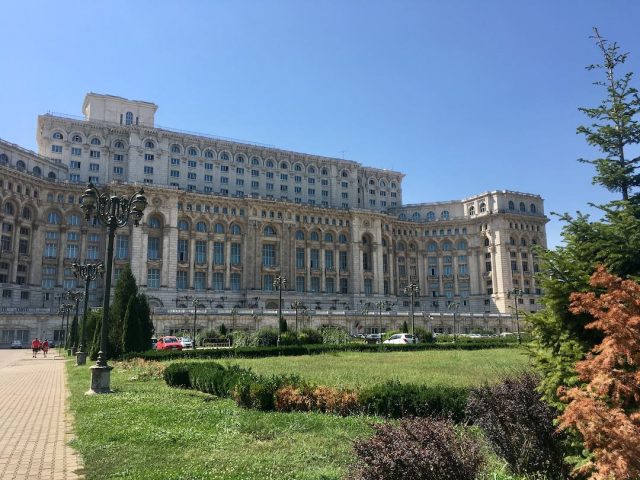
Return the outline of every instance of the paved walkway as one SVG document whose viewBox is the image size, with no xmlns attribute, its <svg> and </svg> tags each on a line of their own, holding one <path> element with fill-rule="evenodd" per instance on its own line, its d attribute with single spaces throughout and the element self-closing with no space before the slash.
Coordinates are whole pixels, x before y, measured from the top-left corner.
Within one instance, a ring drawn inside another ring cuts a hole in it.
<svg viewBox="0 0 640 480">
<path fill-rule="evenodd" d="M 30 348 L 21 350 L 0 350 L 0 479 L 5 480 L 41 479 L 54 480 L 73 480 L 83 478 L 80 457 L 67 445 L 72 437 L 68 414 L 66 410 L 67 398 L 66 379 L 64 369 L 65 361 L 55 358 L 55 351 L 51 350 L 45 359 L 40 351 L 37 359 L 33 359 Z"/>
</svg>

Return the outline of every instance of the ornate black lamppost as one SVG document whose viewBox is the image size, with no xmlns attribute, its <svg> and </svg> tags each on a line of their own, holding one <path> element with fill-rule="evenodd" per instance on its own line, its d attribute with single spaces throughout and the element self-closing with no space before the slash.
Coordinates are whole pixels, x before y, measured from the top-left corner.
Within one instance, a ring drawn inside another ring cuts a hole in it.
<svg viewBox="0 0 640 480">
<path fill-rule="evenodd" d="M 460 305 L 459 302 L 451 302 L 448 306 L 449 309 L 453 311 L 453 327 L 454 343 L 456 342 L 457 338 L 457 330 L 456 315 Z"/>
<path fill-rule="evenodd" d="M 508 291 L 508 297 L 513 296 L 515 301 L 515 310 L 516 320 L 517 338 L 518 344 L 521 344 L 521 337 L 519 325 L 519 314 L 518 307 L 519 299 L 521 299 L 524 293 L 521 289 L 515 288 L 512 290 Z"/>
<path fill-rule="evenodd" d="M 110 393 L 110 372 L 112 367 L 107 365 L 107 347 L 110 297 L 115 230 L 127 225 L 131 219 L 137 227 L 142 218 L 147 202 L 142 189 L 128 197 L 124 195 L 119 196 L 102 193 L 90 182 L 81 199 L 81 207 L 88 221 L 92 216 L 107 228 L 107 240 L 106 275 L 104 288 L 103 311 L 101 330 L 101 343 L 96 364 L 92 368 L 91 387 L 87 394 L 102 393 Z"/>
<path fill-rule="evenodd" d="M 404 291 L 405 295 L 410 295 L 411 299 L 410 309 L 411 313 L 411 334 L 413 335 L 415 334 L 414 329 L 415 325 L 414 314 L 414 300 L 415 296 L 419 294 L 419 287 L 416 283 L 412 283 L 404 287 Z"/>
<path fill-rule="evenodd" d="M 281 331 L 282 321 L 282 289 L 286 288 L 287 282 L 287 278 L 281 275 L 275 277 L 273 284 L 273 287 L 279 291 L 278 317 L 278 327 L 277 346 L 281 345 L 280 344 Z"/>
<path fill-rule="evenodd" d="M 306 307 L 303 302 L 297 300 L 291 303 L 291 308 L 295 309 L 295 322 L 296 334 L 298 331 L 298 310 L 301 309 L 306 309 Z"/>
<path fill-rule="evenodd" d="M 200 303 L 199 299 L 198 298 L 194 296 L 192 299 L 192 303 L 194 310 L 193 326 L 192 341 L 192 346 L 193 350 L 196 350 L 196 335 L 197 313 L 197 309 Z"/>
<path fill-rule="evenodd" d="M 72 269 L 75 277 L 85 280 L 84 306 L 81 331 L 80 344 L 77 352 L 76 361 L 76 365 L 84 365 L 86 361 L 85 343 L 86 339 L 86 326 L 88 311 L 88 303 L 90 282 L 96 279 L 98 274 L 103 275 L 104 271 L 104 266 L 102 262 L 92 264 L 82 264 L 72 263 Z"/>
<path fill-rule="evenodd" d="M 58 314 L 61 315 L 61 324 L 62 338 L 65 341 L 61 340 L 59 346 L 66 349 L 67 345 L 67 336 L 66 334 L 68 330 L 68 315 L 72 308 L 71 304 L 62 303 L 64 304 L 59 305 Z M 65 323 L 64 325 L 65 315 L 67 322 L 67 327 L 65 330 Z"/>
<path fill-rule="evenodd" d="M 84 296 L 84 292 L 80 291 L 73 291 L 68 294 L 69 299 L 75 302 L 75 314 L 74 318 L 75 322 L 75 329 L 72 322 L 72 332 L 70 332 L 73 338 L 73 344 L 69 346 L 71 350 L 71 355 L 75 355 L 77 350 L 78 344 L 77 345 L 78 339 L 79 302 Z"/>
</svg>

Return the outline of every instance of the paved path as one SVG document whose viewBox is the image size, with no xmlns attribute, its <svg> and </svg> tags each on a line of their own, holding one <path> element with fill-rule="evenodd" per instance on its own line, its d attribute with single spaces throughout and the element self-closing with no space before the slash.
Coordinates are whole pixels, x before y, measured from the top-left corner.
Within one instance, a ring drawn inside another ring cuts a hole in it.
<svg viewBox="0 0 640 480">
<path fill-rule="evenodd" d="M 67 396 L 66 379 L 64 370 L 65 362 L 61 359 L 55 359 L 55 351 L 51 350 L 46 359 L 39 353 L 37 359 L 33 359 L 30 348 L 21 350 L 0 350 L 0 479 L 5 480 L 41 479 L 54 480 L 73 480 L 83 478 L 79 456 L 67 445 L 72 437 L 68 414 L 66 410 Z"/>
</svg>

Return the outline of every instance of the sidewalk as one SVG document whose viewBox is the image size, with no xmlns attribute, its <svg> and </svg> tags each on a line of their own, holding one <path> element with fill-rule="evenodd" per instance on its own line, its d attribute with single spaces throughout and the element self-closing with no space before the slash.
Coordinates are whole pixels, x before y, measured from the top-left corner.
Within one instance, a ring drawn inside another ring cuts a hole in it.
<svg viewBox="0 0 640 480">
<path fill-rule="evenodd" d="M 83 478 L 80 458 L 67 444 L 72 439 L 70 423 L 67 412 L 67 393 L 65 371 L 65 361 L 55 357 L 57 351 L 51 350 L 45 359 L 41 351 L 34 360 L 30 349 L 21 350 L 0 350 L 0 479 L 5 480 L 41 479 L 54 480 L 74 480 Z"/>
</svg>

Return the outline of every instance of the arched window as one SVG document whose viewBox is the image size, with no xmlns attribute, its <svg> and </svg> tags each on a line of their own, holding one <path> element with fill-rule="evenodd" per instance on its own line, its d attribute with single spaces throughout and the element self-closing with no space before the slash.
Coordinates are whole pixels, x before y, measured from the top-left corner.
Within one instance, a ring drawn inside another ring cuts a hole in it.
<svg viewBox="0 0 640 480">
<path fill-rule="evenodd" d="M 148 149 L 154 149 L 155 147 L 155 145 L 153 141 L 146 141 L 145 144 L 145 148 Z"/>
<path fill-rule="evenodd" d="M 273 168 L 274 166 L 274 164 L 272 160 L 267 160 L 266 164 L 264 165 L 269 168 Z"/>
<path fill-rule="evenodd" d="M 48 223 L 54 225 L 58 225 L 60 222 L 60 215 L 56 212 L 49 212 L 47 219 Z"/>
<path fill-rule="evenodd" d="M 391 188 L 394 189 L 398 188 L 397 187 L 396 183 L 394 182 L 391 183 Z"/>
<path fill-rule="evenodd" d="M 297 230 L 295 235 L 295 239 L 298 240 L 304 240 L 305 238 L 304 232 L 301 230 Z"/>
<path fill-rule="evenodd" d="M 53 135 L 53 139 L 60 140 L 64 139 L 62 133 L 58 132 L 55 132 Z"/>
<path fill-rule="evenodd" d="M 468 209 L 469 215 L 475 215 L 475 208 L 474 206 L 470 206 Z"/>
<path fill-rule="evenodd" d="M 67 221 L 68 225 L 76 226 L 80 224 L 80 216 L 76 214 L 72 214 L 67 217 Z"/>
<path fill-rule="evenodd" d="M 188 231 L 189 229 L 189 222 L 186 220 L 183 219 L 178 221 L 178 230 L 181 231 Z"/>
<path fill-rule="evenodd" d="M 436 217 L 434 212 L 433 211 L 429 211 L 426 217 L 428 221 L 435 221 Z"/>
<path fill-rule="evenodd" d="M 196 148 L 194 147 L 189 147 L 188 151 L 188 155 L 193 156 L 197 156 L 198 154 L 198 152 Z"/>
<path fill-rule="evenodd" d="M 519 210 L 522 212 L 526 212 L 526 207 L 524 203 L 525 202 L 520 202 L 519 206 Z"/>
<path fill-rule="evenodd" d="M 24 161 L 20 160 L 19 159 L 16 163 L 16 168 L 19 170 L 23 171 L 26 169 L 26 165 Z"/>
<path fill-rule="evenodd" d="M 0 163 L 1 165 L 5 165 L 8 164 L 8 158 L 6 154 L 2 153 L 1 155 L 0 153 Z"/>
<path fill-rule="evenodd" d="M 205 232 L 207 231 L 207 227 L 205 222 L 199 221 L 201 222 L 197 222 L 196 227 L 196 231 L 199 232 Z"/>
<path fill-rule="evenodd" d="M 414 212 L 412 216 L 412 220 L 415 221 L 419 221 L 421 216 L 419 212 Z"/>
<path fill-rule="evenodd" d="M 308 169 L 308 173 L 311 174 L 315 174 L 316 172 L 316 171 L 315 167 L 311 166 Z"/>
<path fill-rule="evenodd" d="M 33 169 L 33 174 L 39 177 L 42 173 L 41 168 L 37 166 L 36 165 Z"/>
<path fill-rule="evenodd" d="M 374 186 L 375 184 L 375 180 L 371 179 L 369 181 L 369 185 Z"/>
<path fill-rule="evenodd" d="M 479 206 L 479 212 L 482 213 L 486 212 L 486 205 L 483 201 Z"/>
<path fill-rule="evenodd" d="M 405 213 L 401 213 L 398 218 L 402 221 L 406 220 L 406 218 L 407 218 Z"/>
<path fill-rule="evenodd" d="M 285 170 L 289 168 L 288 163 L 286 162 L 281 162 L 280 164 L 280 168 Z"/>
<path fill-rule="evenodd" d="M 245 161 L 245 157 L 242 155 L 240 154 L 236 156 L 236 162 L 239 163 L 244 163 Z"/>
<path fill-rule="evenodd" d="M 322 168 L 321 173 L 321 174 L 325 176 L 328 175 L 328 169 L 326 168 Z"/>
<path fill-rule="evenodd" d="M 312 231 L 310 235 L 310 240 L 313 241 L 319 241 L 319 235 L 317 231 Z"/>
<path fill-rule="evenodd" d="M 23 207 L 22 212 L 22 218 L 29 220 L 29 218 L 30 220 L 32 215 L 31 210 L 29 207 Z"/>
<path fill-rule="evenodd" d="M 228 161 L 229 160 L 229 156 L 227 152 L 222 152 L 220 155 L 220 159 L 224 161 Z"/>
<path fill-rule="evenodd" d="M 484 246 L 486 247 L 490 246 L 490 242 L 489 238 L 485 238 L 484 241 Z"/>
<path fill-rule="evenodd" d="M 430 252 L 436 252 L 437 250 L 437 244 L 434 242 L 430 242 L 427 246 L 427 251 Z"/>
<path fill-rule="evenodd" d="M 536 213 L 536 208 L 535 204 L 531 203 L 533 204 L 530 204 L 530 212 L 532 213 Z"/>
<path fill-rule="evenodd" d="M 53 172 L 49 172 L 49 173 L 47 177 L 52 180 L 55 180 L 56 178 L 56 174 Z"/>
<path fill-rule="evenodd" d="M 171 153 L 175 153 L 179 154 L 181 151 L 181 149 L 179 145 L 175 144 L 174 143 L 171 147 Z"/>
<path fill-rule="evenodd" d="M 513 201 L 509 201 L 508 206 L 509 210 L 515 210 L 515 205 Z"/>
<path fill-rule="evenodd" d="M 294 170 L 297 172 L 301 172 L 303 169 L 301 165 L 297 163 L 297 164 L 294 165 Z"/>
<path fill-rule="evenodd" d="M 379 185 L 379 186 L 383 188 L 386 187 L 386 182 L 384 180 L 380 180 Z"/>
<path fill-rule="evenodd" d="M 5 203 L 3 209 L 5 214 L 10 215 L 14 215 L 15 211 L 14 205 L 10 202 L 6 202 L 8 203 Z"/>
<path fill-rule="evenodd" d="M 119 140 L 114 143 L 114 148 L 119 149 L 124 149 L 124 143 L 121 141 Z"/>
<path fill-rule="evenodd" d="M 150 217 L 147 223 L 149 228 L 156 229 L 157 229 L 161 228 L 161 224 L 160 220 L 156 217 Z"/>
<path fill-rule="evenodd" d="M 264 230 L 264 236 L 275 236 L 276 234 L 276 233 L 275 229 L 271 226 L 266 226 Z"/>
<path fill-rule="evenodd" d="M 405 251 L 405 246 L 403 242 L 398 242 L 397 246 L 397 250 L 403 252 L 401 251 Z"/>
<path fill-rule="evenodd" d="M 441 218 L 444 220 L 448 220 L 450 217 L 450 215 L 448 211 L 444 210 L 441 214 Z"/>
<path fill-rule="evenodd" d="M 341 173 L 342 178 L 348 178 L 348 171 L 344 170 Z"/>
<path fill-rule="evenodd" d="M 467 241 L 463 240 L 459 240 L 457 244 L 457 249 L 462 251 L 467 250 L 468 246 Z"/>
<path fill-rule="evenodd" d="M 82 136 L 78 134 L 74 134 L 73 136 L 72 134 L 72 142 L 77 143 L 82 143 Z"/>
<path fill-rule="evenodd" d="M 126 112 L 125 117 L 125 124 L 128 125 L 132 125 L 133 123 L 133 113 L 131 112 Z"/>
<path fill-rule="evenodd" d="M 330 233 L 325 233 L 324 238 L 324 242 L 331 243 L 335 240 L 333 240 L 333 235 Z"/>
<path fill-rule="evenodd" d="M 340 234 L 339 237 L 339 242 L 342 244 L 346 244 L 348 240 L 346 235 L 344 234 Z"/>
<path fill-rule="evenodd" d="M 221 234 L 225 232 L 225 228 L 223 224 L 221 223 L 216 223 L 214 226 L 214 233 Z"/>
<path fill-rule="evenodd" d="M 213 159 L 214 157 L 214 155 L 212 151 L 210 150 L 206 150 L 204 154 L 204 157 L 209 159 Z"/>
<path fill-rule="evenodd" d="M 93 145 L 101 145 L 101 140 L 99 138 L 95 137 L 93 138 L 92 138 L 90 142 L 92 146 Z"/>
<path fill-rule="evenodd" d="M 260 160 L 257 156 L 253 156 L 251 161 L 252 165 L 260 165 Z"/>
<path fill-rule="evenodd" d="M 445 251 L 450 251 L 452 246 L 451 242 L 447 241 L 444 241 L 442 245 L 442 250 Z"/>
<path fill-rule="evenodd" d="M 232 224 L 230 229 L 232 235 L 239 235 L 243 232 L 241 232 L 241 227 L 237 224 Z"/>
</svg>

